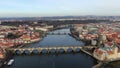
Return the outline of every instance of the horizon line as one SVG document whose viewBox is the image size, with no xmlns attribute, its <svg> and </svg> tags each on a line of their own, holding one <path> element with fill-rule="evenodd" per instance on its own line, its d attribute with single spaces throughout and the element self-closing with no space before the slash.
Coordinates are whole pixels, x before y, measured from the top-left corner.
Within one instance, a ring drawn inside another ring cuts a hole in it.
<svg viewBox="0 0 120 68">
<path fill-rule="evenodd" d="M 120 15 L 57 15 L 55 16 L 10 16 L 6 17 L 2 16 L 0 18 L 18 18 L 27 17 L 31 18 L 29 17 L 42 17 L 40 18 L 45 17 L 63 17 L 72 16 L 70 17 L 74 16 L 73 17 L 86 16 L 107 16 L 105 17 L 110 16 L 120 16 Z"/>
</svg>

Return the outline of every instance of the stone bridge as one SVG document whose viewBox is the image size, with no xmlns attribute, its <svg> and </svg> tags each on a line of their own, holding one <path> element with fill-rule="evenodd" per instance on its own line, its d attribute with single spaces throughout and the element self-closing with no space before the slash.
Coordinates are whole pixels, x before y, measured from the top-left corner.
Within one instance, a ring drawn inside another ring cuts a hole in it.
<svg viewBox="0 0 120 68">
<path fill-rule="evenodd" d="M 91 49 L 96 47 L 94 46 L 58 46 L 54 47 L 42 47 L 34 48 L 36 47 L 32 48 L 12 48 L 6 49 L 12 52 L 14 54 L 28 54 L 39 53 L 39 54 L 43 52 L 44 51 L 48 53 L 52 53 L 50 52 L 52 51 L 56 53 L 58 53 L 60 50 L 64 52 L 65 53 L 69 52 L 69 51 L 73 52 L 77 52 L 81 50 L 83 48 Z"/>
</svg>

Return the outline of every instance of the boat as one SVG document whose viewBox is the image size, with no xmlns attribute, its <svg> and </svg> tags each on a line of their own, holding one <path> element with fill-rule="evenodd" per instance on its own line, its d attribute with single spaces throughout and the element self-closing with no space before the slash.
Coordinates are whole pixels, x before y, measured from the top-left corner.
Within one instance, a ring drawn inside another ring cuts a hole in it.
<svg viewBox="0 0 120 68">
<path fill-rule="evenodd" d="M 10 59 L 7 64 L 9 66 L 13 64 L 14 60 L 15 59 Z"/>
<path fill-rule="evenodd" d="M 4 64 L 5 66 L 7 63 L 7 61 L 5 61 Z"/>
</svg>

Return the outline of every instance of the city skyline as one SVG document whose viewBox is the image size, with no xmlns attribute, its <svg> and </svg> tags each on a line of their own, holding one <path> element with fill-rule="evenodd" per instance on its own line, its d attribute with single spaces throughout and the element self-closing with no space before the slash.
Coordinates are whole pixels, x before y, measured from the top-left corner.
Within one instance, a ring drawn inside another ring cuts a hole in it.
<svg viewBox="0 0 120 68">
<path fill-rule="evenodd" d="M 13 1 L 7 0 L 2 0 L 0 3 L 0 17 L 34 17 L 51 16 L 72 16 L 89 15 L 93 15 L 108 16 L 112 15 L 115 16 L 119 16 L 120 14 L 120 7 L 119 3 L 120 1 L 118 0 L 98 0 L 100 1 L 96 0 L 70 0 L 72 1 L 66 0 L 38 0 L 11 0 Z"/>
</svg>

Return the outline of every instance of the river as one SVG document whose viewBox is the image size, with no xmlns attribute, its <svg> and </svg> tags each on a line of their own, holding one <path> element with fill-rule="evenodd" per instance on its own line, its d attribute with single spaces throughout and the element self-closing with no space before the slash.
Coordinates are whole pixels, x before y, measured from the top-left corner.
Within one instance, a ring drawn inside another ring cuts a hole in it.
<svg viewBox="0 0 120 68">
<path fill-rule="evenodd" d="M 21 55 L 17 56 L 17 55 L 13 57 L 15 60 L 14 64 L 13 65 L 9 67 L 4 67 L 7 68 L 92 68 L 92 65 L 93 67 L 96 63 L 96 60 L 95 60 L 91 57 L 81 52 L 82 53 L 78 53 L 72 54 L 74 53 L 64 54 L 50 54 L 46 55 L 48 54 L 42 55 Z M 46 35 L 41 41 L 36 43 L 30 44 L 24 47 L 27 47 L 25 48 L 32 47 L 42 47 L 46 46 L 44 47 L 49 46 L 71 46 L 71 45 L 75 46 L 79 46 L 84 45 L 84 43 L 75 39 L 72 37 L 68 35 Z M 62 29 L 53 31 L 54 32 L 66 32 L 70 33 L 70 30 L 68 29 Z"/>
</svg>

